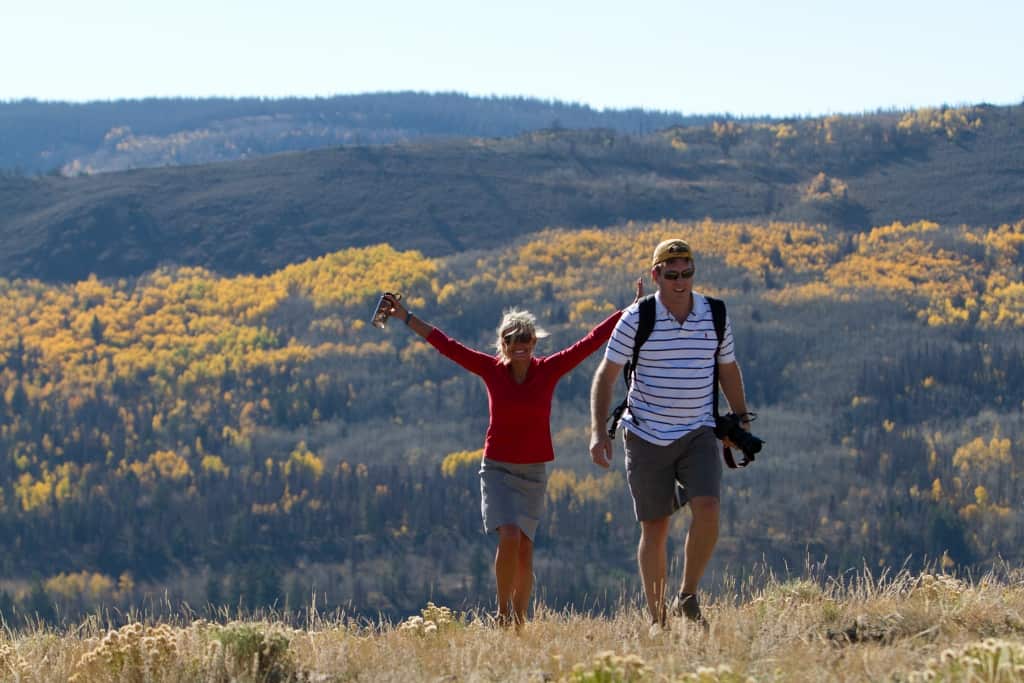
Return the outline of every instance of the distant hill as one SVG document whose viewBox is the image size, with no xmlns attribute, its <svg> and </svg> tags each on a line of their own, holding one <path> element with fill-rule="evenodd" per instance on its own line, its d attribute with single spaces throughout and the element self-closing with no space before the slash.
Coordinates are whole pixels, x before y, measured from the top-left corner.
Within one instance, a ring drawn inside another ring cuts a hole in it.
<svg viewBox="0 0 1024 683">
<path fill-rule="evenodd" d="M 153 167 L 188 165 L 251 158 L 270 154 L 352 144 L 361 145 L 411 141 L 425 137 L 507 137 L 542 128 L 605 128 L 638 135 L 672 125 L 708 123 L 712 117 L 639 110 L 600 111 L 578 104 L 513 97 L 472 97 L 455 93 L 398 92 L 315 98 L 265 99 L 154 99 L 80 103 L 25 101 L 0 103 L 0 168 L 30 173 L 58 172 L 72 175 Z"/>
<path fill-rule="evenodd" d="M 202 265 L 220 273 L 262 273 L 343 248 L 384 242 L 433 255 L 495 247 L 547 226 L 576 227 L 661 219 L 780 220 L 830 224 L 857 231 L 898 220 L 927 219 L 948 224 L 997 225 L 1024 217 L 1024 107 L 979 107 L 778 122 L 715 121 L 701 126 L 678 126 L 641 136 L 606 130 L 543 130 L 508 139 L 455 139 L 372 146 L 352 146 L 201 166 L 152 169 L 69 178 L 0 175 L 0 276 L 69 281 L 95 274 L 105 277 L 135 276 L 161 264 Z"/>
</svg>

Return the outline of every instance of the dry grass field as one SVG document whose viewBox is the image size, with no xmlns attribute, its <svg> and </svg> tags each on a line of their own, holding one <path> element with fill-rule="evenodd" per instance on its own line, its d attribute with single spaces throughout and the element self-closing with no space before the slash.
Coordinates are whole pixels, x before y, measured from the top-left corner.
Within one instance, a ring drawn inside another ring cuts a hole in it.
<svg viewBox="0 0 1024 683">
<path fill-rule="evenodd" d="M 1024 572 L 1006 570 L 969 581 L 937 573 L 915 575 L 905 572 L 879 579 L 864 573 L 846 581 L 774 580 L 740 601 L 710 601 L 705 609 L 712 625 L 708 633 L 681 621 L 654 633 L 639 610 L 628 606 L 605 618 L 537 608 L 535 618 L 518 631 L 496 628 L 478 615 L 454 613 L 446 607 L 427 605 L 421 615 L 397 624 L 361 622 L 343 617 L 315 618 L 299 629 L 274 619 L 209 622 L 147 623 L 143 619 L 114 630 L 95 618 L 60 633 L 46 628 L 0 632 L 0 680 L 7 681 L 581 681 L 1024 681 Z"/>
</svg>

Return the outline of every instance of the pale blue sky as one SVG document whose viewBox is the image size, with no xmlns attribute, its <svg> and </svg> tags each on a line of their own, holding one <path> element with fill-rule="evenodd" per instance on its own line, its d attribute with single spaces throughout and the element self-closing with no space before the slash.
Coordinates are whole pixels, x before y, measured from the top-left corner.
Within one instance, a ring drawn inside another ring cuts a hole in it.
<svg viewBox="0 0 1024 683">
<path fill-rule="evenodd" d="M 794 115 L 859 112 L 879 108 L 971 103 L 1009 104 L 1024 101 L 1024 0 L 928 1 L 731 0 L 536 1 L 509 3 L 461 0 L 406 1 L 240 0 L 39 0 L 5 3 L 0 13 L 0 99 L 94 100 L 159 96 L 315 96 L 399 90 L 466 92 L 475 95 L 522 95 L 584 103 L 599 108 L 640 108 L 702 113 Z"/>
</svg>

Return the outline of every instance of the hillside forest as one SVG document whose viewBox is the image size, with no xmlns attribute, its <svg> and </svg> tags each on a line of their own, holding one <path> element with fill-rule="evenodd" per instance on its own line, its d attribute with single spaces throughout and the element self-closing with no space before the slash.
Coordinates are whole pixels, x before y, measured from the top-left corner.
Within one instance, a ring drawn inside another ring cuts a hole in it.
<svg viewBox="0 0 1024 683">
<path fill-rule="evenodd" d="M 768 121 L 739 121 L 726 118 L 632 134 L 612 128 L 530 130 L 513 137 L 451 137 L 381 145 L 328 144 L 318 149 L 189 165 L 189 157 L 154 168 L 67 177 L 0 171 L 0 276 L 71 284 L 95 274 L 100 280 L 137 279 L 165 265 L 198 266 L 223 275 L 268 275 L 292 265 L 354 247 L 371 247 L 383 242 L 436 259 L 467 251 L 509 247 L 546 228 L 580 229 L 668 219 L 756 223 L 821 223 L 857 233 L 900 221 L 995 227 L 1024 217 L 1024 135 L 1024 107 L 977 106 Z M 0 122 L 0 148 L 20 133 Z"/>
<path fill-rule="evenodd" d="M 360 614 L 408 615 L 428 601 L 465 607 L 490 601 L 493 542 L 480 530 L 477 470 L 487 417 L 485 388 L 394 320 L 382 331 L 367 324 L 380 291 L 401 291 L 416 314 L 477 349 L 490 348 L 503 307 L 526 306 L 552 334 L 538 354 L 561 349 L 632 298 L 632 281 L 645 270 L 653 245 L 668 236 L 685 236 L 697 252 L 696 289 L 726 299 L 755 424 L 768 446 L 751 467 L 724 475 L 722 535 L 710 573 L 738 577 L 758 562 L 784 573 L 811 559 L 837 575 L 852 568 L 939 566 L 963 571 L 1022 558 L 1022 410 L 1024 406 L 1024 221 L 991 227 L 896 221 L 861 233 L 805 222 L 727 222 L 629 222 L 605 229 L 549 229 L 500 246 L 437 257 L 384 244 L 342 250 L 261 275 L 223 275 L 198 267 L 161 267 L 131 278 L 49 283 L 32 279 L 0 280 L 0 464 L 0 611 L 11 624 L 30 616 L 65 622 L 97 608 L 239 606 L 299 609 L 310 603 Z M 552 431 L 556 452 L 537 550 L 537 588 L 546 604 L 600 610 L 638 590 L 634 560 L 637 532 L 621 467 L 621 445 L 611 472 L 594 469 L 587 454 L 589 385 L 599 353 L 560 382 L 553 408 Z M 675 516 L 672 553 L 680 555 L 686 513 Z"/>
</svg>

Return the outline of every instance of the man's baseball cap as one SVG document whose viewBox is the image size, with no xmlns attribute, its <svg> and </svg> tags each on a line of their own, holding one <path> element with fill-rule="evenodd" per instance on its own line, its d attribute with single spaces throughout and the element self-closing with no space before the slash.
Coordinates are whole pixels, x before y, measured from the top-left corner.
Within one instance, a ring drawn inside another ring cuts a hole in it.
<svg viewBox="0 0 1024 683">
<path fill-rule="evenodd" d="M 678 258 L 688 258 L 693 260 L 693 256 L 688 243 L 680 239 L 671 239 L 661 242 L 655 249 L 652 261 L 652 267 L 659 265 L 661 263 Z"/>
</svg>

